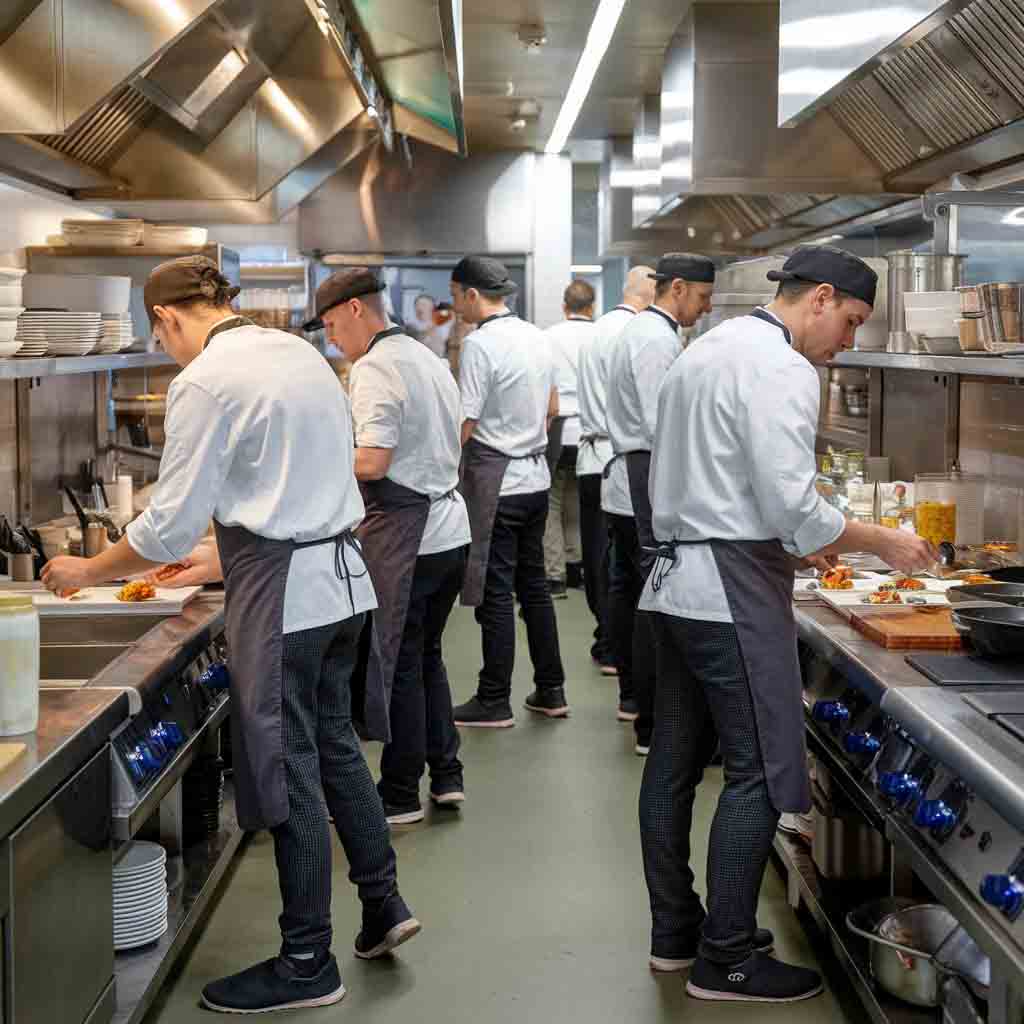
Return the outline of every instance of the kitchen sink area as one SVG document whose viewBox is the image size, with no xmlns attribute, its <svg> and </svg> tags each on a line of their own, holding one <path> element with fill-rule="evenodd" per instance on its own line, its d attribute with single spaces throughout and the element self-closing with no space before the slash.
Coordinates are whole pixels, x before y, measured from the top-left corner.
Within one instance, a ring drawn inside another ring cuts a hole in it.
<svg viewBox="0 0 1024 1024">
<path fill-rule="evenodd" d="M 45 617 L 40 620 L 40 679 L 43 686 L 83 685 L 98 674 L 119 656 L 132 647 L 151 629 L 164 620 L 165 616 L 133 616 L 83 615 L 71 617 Z"/>
</svg>

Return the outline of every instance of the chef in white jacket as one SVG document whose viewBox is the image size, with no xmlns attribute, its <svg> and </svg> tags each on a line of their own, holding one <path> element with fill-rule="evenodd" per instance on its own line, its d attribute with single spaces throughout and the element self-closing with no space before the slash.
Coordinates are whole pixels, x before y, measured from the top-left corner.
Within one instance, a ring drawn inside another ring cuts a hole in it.
<svg viewBox="0 0 1024 1024">
<path fill-rule="evenodd" d="M 234 313 L 229 302 L 238 293 L 210 260 L 196 255 L 161 264 L 147 279 L 144 303 L 162 348 L 183 368 L 168 392 L 165 447 L 156 488 L 149 506 L 114 547 L 93 559 L 57 558 L 44 569 L 45 586 L 58 593 L 122 578 L 188 557 L 213 520 L 225 590 L 225 626 L 229 650 L 234 772 L 239 823 L 246 830 L 270 829 L 273 837 L 283 905 L 281 954 L 205 987 L 203 1005 L 226 1013 L 250 1013 L 335 1003 L 346 994 L 331 945 L 332 856 L 325 797 L 363 903 L 363 928 L 356 940 L 356 956 L 369 959 L 384 955 L 421 929 L 397 891 L 394 855 L 382 806 L 352 724 L 358 721 L 367 739 L 388 739 L 387 694 L 368 679 L 364 692 L 352 691 L 361 637 L 377 599 L 353 532 L 365 511 L 353 473 L 352 425 L 348 402 L 330 366 L 310 344 L 286 332 L 261 328 Z M 216 564 L 208 551 L 196 560 Z"/>
<path fill-rule="evenodd" d="M 669 369 L 660 393 L 651 471 L 651 497 L 658 556 L 639 605 L 653 617 L 659 675 L 653 744 L 644 774 L 640 810 L 644 863 L 652 910 L 651 966 L 658 971 L 690 971 L 687 992 L 701 999 L 789 1003 L 821 992 L 819 974 L 769 957 L 772 935 L 755 927 L 758 895 L 780 812 L 805 812 L 811 805 L 804 744 L 804 715 L 792 597 L 797 559 L 823 560 L 849 550 L 871 551 L 902 572 L 914 572 L 934 562 L 935 552 L 927 541 L 905 532 L 849 521 L 817 493 L 815 449 L 821 387 L 816 369 L 853 344 L 856 329 L 871 315 L 878 279 L 863 261 L 834 247 L 810 246 L 796 251 L 769 279 L 781 283 L 776 301 L 749 316 L 733 319 L 710 331 Z M 694 889 L 688 854 L 694 793 L 717 740 L 720 744 L 726 778 L 709 838 L 706 912 Z"/>
<path fill-rule="evenodd" d="M 611 351 L 620 334 L 629 322 L 653 301 L 655 289 L 650 266 L 637 266 L 628 271 L 621 302 L 597 321 L 590 337 L 578 350 L 578 395 L 581 433 L 576 466 L 580 505 L 580 528 L 585 590 L 589 608 L 596 621 L 591 655 L 604 675 L 619 676 L 609 635 L 608 604 L 609 539 L 607 518 L 601 504 L 601 490 L 604 471 L 613 456 L 607 423 L 607 391 Z M 618 715 L 620 721 L 634 722 L 636 713 L 632 684 L 627 676 L 621 676 Z"/>
</svg>

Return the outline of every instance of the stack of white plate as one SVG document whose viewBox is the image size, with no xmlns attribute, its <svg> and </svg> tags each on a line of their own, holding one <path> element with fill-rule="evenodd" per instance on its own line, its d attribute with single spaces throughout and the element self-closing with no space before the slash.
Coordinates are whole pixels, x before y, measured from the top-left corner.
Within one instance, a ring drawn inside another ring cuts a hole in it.
<svg viewBox="0 0 1024 1024">
<path fill-rule="evenodd" d="M 207 229 L 168 224 L 155 224 L 145 223 L 143 231 L 143 245 L 149 247 L 187 247 L 202 248 L 206 243 L 208 235 Z"/>
<path fill-rule="evenodd" d="M 21 314 L 18 321 L 17 340 L 24 341 L 24 346 L 18 352 L 19 356 L 37 356 L 45 354 L 53 356 L 82 356 L 91 353 L 98 346 L 102 333 L 101 313 L 72 312 L 56 310 L 29 310 Z"/>
<path fill-rule="evenodd" d="M 168 898 L 166 879 L 166 850 L 156 843 L 132 841 L 128 850 L 113 870 L 114 949 L 120 951 L 142 946 L 158 940 L 167 929 Z"/>
<path fill-rule="evenodd" d="M 102 335 L 96 352 L 100 354 L 113 354 L 131 347 L 134 340 L 133 322 L 130 311 L 120 314 L 104 314 L 102 318 Z"/>
<path fill-rule="evenodd" d="M 141 243 L 144 222 L 140 219 L 104 220 L 62 220 L 62 235 L 71 246 L 134 246 Z"/>
</svg>

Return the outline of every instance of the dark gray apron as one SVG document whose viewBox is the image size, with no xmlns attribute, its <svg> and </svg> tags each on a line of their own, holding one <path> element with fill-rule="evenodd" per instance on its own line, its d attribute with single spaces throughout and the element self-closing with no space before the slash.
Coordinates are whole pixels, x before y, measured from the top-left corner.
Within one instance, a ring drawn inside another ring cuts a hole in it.
<svg viewBox="0 0 1024 1024">
<path fill-rule="evenodd" d="M 778 812 L 805 813 L 811 808 L 811 794 L 807 770 L 801 673 L 799 664 L 793 602 L 795 562 L 778 540 L 746 541 L 712 539 L 708 541 L 683 542 L 673 541 L 658 547 L 659 556 L 674 559 L 674 547 L 694 543 L 709 543 L 725 590 L 750 688 L 758 739 L 765 768 L 768 796 Z M 780 328 L 789 344 L 789 332 L 769 315 L 758 309 L 752 315 Z"/>
<path fill-rule="evenodd" d="M 630 495 L 639 541 L 642 547 L 651 547 L 655 545 L 652 522 L 652 510 L 649 493 L 649 484 L 651 451 L 633 451 L 625 454 Z"/>
</svg>

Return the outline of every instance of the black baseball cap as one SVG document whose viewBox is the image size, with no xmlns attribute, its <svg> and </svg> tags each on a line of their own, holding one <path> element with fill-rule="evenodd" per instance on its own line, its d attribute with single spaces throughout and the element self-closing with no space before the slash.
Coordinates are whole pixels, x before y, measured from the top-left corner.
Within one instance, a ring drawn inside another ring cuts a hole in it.
<svg viewBox="0 0 1024 1024">
<path fill-rule="evenodd" d="M 778 282 L 796 280 L 819 284 L 830 284 L 837 290 L 845 293 L 874 307 L 877 289 L 877 274 L 870 266 L 857 256 L 839 248 L 823 245 L 808 245 L 797 248 L 789 257 L 781 270 L 768 271 L 767 280 Z"/>
<path fill-rule="evenodd" d="M 144 302 L 151 325 L 155 324 L 154 307 L 159 306 L 169 306 L 195 299 L 213 299 L 221 288 L 225 290 L 231 300 L 238 295 L 241 289 L 232 285 L 212 260 L 198 254 L 165 262 L 156 267 L 147 278 L 144 288 Z"/>
<path fill-rule="evenodd" d="M 479 291 L 506 296 L 517 292 L 518 286 L 511 279 L 505 266 L 499 261 L 490 257 L 480 256 L 467 256 L 461 260 L 452 271 L 451 280 L 465 288 L 474 288 Z"/>
<path fill-rule="evenodd" d="M 332 308 L 351 299 L 383 291 L 386 287 L 386 283 L 375 270 L 365 267 L 355 267 L 342 270 L 332 275 L 318 287 L 315 297 L 315 316 L 302 325 L 307 332 L 324 328 L 323 315 Z"/>
<path fill-rule="evenodd" d="M 647 276 L 654 280 L 662 282 L 678 279 L 696 283 L 715 283 L 716 268 L 712 260 L 702 255 L 686 253 L 668 253 L 659 259 L 655 272 Z"/>
</svg>

